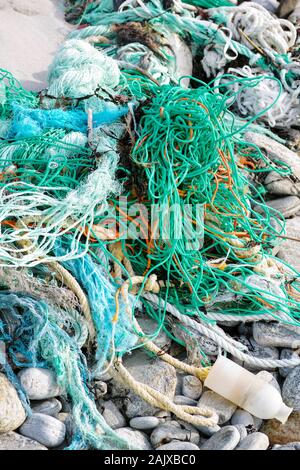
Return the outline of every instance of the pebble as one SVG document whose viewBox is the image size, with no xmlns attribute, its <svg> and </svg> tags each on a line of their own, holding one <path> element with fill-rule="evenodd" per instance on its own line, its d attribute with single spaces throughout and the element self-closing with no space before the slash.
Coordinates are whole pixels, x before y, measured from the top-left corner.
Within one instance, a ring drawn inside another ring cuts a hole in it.
<svg viewBox="0 0 300 470">
<path fill-rule="evenodd" d="M 232 426 L 226 426 L 221 429 L 203 444 L 201 445 L 200 450 L 231 450 L 235 449 L 238 444 L 240 440 L 240 434 L 236 427 Z"/>
<path fill-rule="evenodd" d="M 138 321 L 141 328 L 145 335 L 151 335 L 153 334 L 157 331 L 158 327 L 158 323 L 156 321 L 149 317 L 145 315 L 142 315 L 138 317 Z M 171 339 L 166 333 L 163 329 L 161 329 L 156 337 L 152 340 L 155 345 L 161 349 L 164 348 L 164 350 L 170 347 L 171 343 Z"/>
<path fill-rule="evenodd" d="M 184 442 L 176 440 L 172 440 L 172 441 L 166 444 L 160 446 L 155 449 L 158 451 L 176 450 L 189 451 L 195 451 L 200 450 L 198 446 L 190 442 Z"/>
<path fill-rule="evenodd" d="M 59 447 L 63 442 L 65 438 L 66 432 L 66 428 L 64 424 L 59 420 L 47 415 L 38 413 L 33 413 L 25 422 L 19 429 L 20 434 L 31 439 L 35 440 L 49 448 Z"/>
<path fill-rule="evenodd" d="M 45 414 L 50 416 L 57 417 L 58 413 L 62 410 L 62 405 L 60 401 L 55 398 L 53 398 L 48 400 L 39 402 L 32 402 L 31 404 L 31 408 L 34 413 L 38 413 Z"/>
<path fill-rule="evenodd" d="M 293 368 L 286 378 L 283 384 L 282 391 L 282 397 L 285 404 L 290 407 L 294 409 L 294 411 L 300 411 L 300 366 Z"/>
<path fill-rule="evenodd" d="M 10 433 L 0 434 L 0 451 L 4 450 L 7 451 L 32 451 L 49 450 L 44 446 L 36 441 L 23 436 L 14 432 L 8 432 Z"/>
<path fill-rule="evenodd" d="M 136 429 L 145 431 L 147 430 L 151 430 L 155 428 L 160 424 L 160 420 L 156 417 L 144 416 L 146 417 L 137 417 L 130 420 L 130 427 Z"/>
<path fill-rule="evenodd" d="M 236 450 L 266 450 L 269 446 L 269 439 L 267 435 L 260 432 L 255 432 L 248 435 L 248 436 L 241 440 L 241 441 L 237 447 Z"/>
<path fill-rule="evenodd" d="M 300 183 L 294 182 L 291 179 L 282 177 L 276 172 L 272 171 L 266 175 L 264 182 L 264 186 L 270 194 L 279 195 L 283 196 L 284 195 L 300 195 Z"/>
<path fill-rule="evenodd" d="M 278 382 L 272 373 L 264 370 L 256 374 L 259 379 L 263 380 L 271 385 L 281 394 L 281 388 Z"/>
<path fill-rule="evenodd" d="M 101 381 L 96 381 L 94 384 L 93 391 L 95 395 L 95 400 L 97 400 L 101 398 L 107 394 L 108 388 L 107 384 L 105 382 Z"/>
<path fill-rule="evenodd" d="M 299 272 L 300 270 L 300 262 L 299 247 L 299 243 L 295 241 L 289 240 L 282 240 L 278 254 L 278 257 L 285 261 L 292 266 Z M 299 215 L 295 217 L 286 221 L 286 235 L 293 237 L 299 237 L 300 229 L 300 217 Z M 290 345 L 292 344 L 287 344 L 286 347 L 294 347 Z"/>
<path fill-rule="evenodd" d="M 74 420 L 71 413 L 63 412 L 58 414 L 57 419 L 65 425 L 66 429 L 66 437 L 67 442 L 71 441 L 73 434 L 74 436 L 75 429 L 75 425 Z"/>
<path fill-rule="evenodd" d="M 198 402 L 198 406 L 208 407 L 217 413 L 219 417 L 219 422 L 217 423 L 221 425 L 230 420 L 237 407 L 236 405 L 212 391 L 205 391 Z"/>
<path fill-rule="evenodd" d="M 288 326 L 278 323 L 268 322 L 270 323 L 260 322 L 255 322 L 253 325 L 253 336 L 256 342 L 261 346 L 282 347 L 282 348 L 287 347 L 294 349 L 300 347 L 300 327 L 294 326 Z"/>
<path fill-rule="evenodd" d="M 218 425 L 212 426 L 214 427 L 203 425 L 197 425 L 196 428 L 199 432 L 208 437 L 210 437 L 212 436 L 219 431 L 220 431 L 221 427 Z"/>
<path fill-rule="evenodd" d="M 216 342 L 215 342 L 211 339 L 203 335 L 197 335 L 197 343 L 200 349 L 207 355 L 212 356 L 216 356 L 218 355 L 219 347 Z"/>
<path fill-rule="evenodd" d="M 173 401 L 174 399 L 177 377 L 175 368 L 158 358 L 154 359 L 150 357 L 143 351 L 137 351 L 130 356 L 127 356 L 124 360 L 124 365 L 128 371 L 135 379 L 152 387 L 156 390 L 160 392 L 166 397 Z M 138 416 L 153 416 L 158 409 L 154 407 L 135 395 L 133 392 L 129 392 L 128 397 L 129 399 L 126 404 L 126 414 L 129 419 Z"/>
<path fill-rule="evenodd" d="M 268 201 L 267 200 L 266 205 L 278 211 L 286 218 L 293 217 L 300 209 L 300 199 L 296 196 L 288 196 Z M 260 206 L 255 206 L 254 209 L 256 212 L 263 213 L 264 209 Z"/>
<path fill-rule="evenodd" d="M 191 442 L 194 444 L 198 444 L 200 439 L 199 433 L 195 429 L 193 430 L 182 429 L 180 426 L 178 427 L 173 424 L 166 423 L 160 425 L 156 428 L 154 430 L 151 434 L 150 438 L 152 445 L 156 448 L 173 440 L 186 441 Z"/>
<path fill-rule="evenodd" d="M 254 429 L 257 431 L 259 431 L 263 423 L 263 420 L 260 418 L 253 416 L 254 424 Z"/>
<path fill-rule="evenodd" d="M 299 353 L 296 352 L 291 349 L 282 349 L 280 355 L 280 359 L 284 359 L 297 358 L 299 359 Z M 280 376 L 286 378 L 293 368 L 289 367 L 281 367 L 283 368 L 279 368 L 279 372 Z"/>
<path fill-rule="evenodd" d="M 114 402 L 110 400 L 106 402 L 104 402 L 104 409 L 102 413 L 103 417 L 108 425 L 113 429 L 115 429 L 122 428 L 126 426 L 126 420 L 117 407 L 114 403 Z"/>
<path fill-rule="evenodd" d="M 254 357 L 266 359 L 279 359 L 279 350 L 274 347 L 263 347 L 256 342 L 253 338 L 248 338 L 242 335 L 238 340 L 248 347 L 248 354 Z M 258 366 L 246 364 L 242 361 L 236 358 L 233 358 L 233 361 L 240 365 L 251 372 L 255 372 L 261 370 L 261 366 Z"/>
<path fill-rule="evenodd" d="M 254 426 L 254 422 L 253 417 L 250 413 L 246 411 L 241 409 L 237 409 L 233 415 L 231 419 L 231 424 L 234 425 L 242 425 L 246 427 L 250 426 Z"/>
<path fill-rule="evenodd" d="M 23 388 L 27 394 L 30 400 L 43 400 L 56 397 L 60 395 L 61 393 L 60 387 L 58 386 L 55 373 L 49 369 L 35 368 L 28 368 L 22 370 L 18 373 L 18 377 Z"/>
<path fill-rule="evenodd" d="M 196 400 L 200 398 L 202 391 L 203 388 L 202 383 L 198 378 L 192 375 L 188 375 L 183 378 L 182 391 L 183 395 L 194 400 Z"/>
<path fill-rule="evenodd" d="M 196 400 L 186 397 L 188 396 L 180 395 L 175 395 L 174 399 L 174 403 L 178 405 L 196 406 L 197 406 L 198 402 Z"/>
<path fill-rule="evenodd" d="M 264 422 L 261 428 L 261 432 L 265 433 L 269 438 L 271 444 L 286 444 L 291 442 L 300 441 L 300 411 L 296 411 L 291 414 L 289 418 L 285 424 L 281 424 L 278 420 L 274 419 Z"/>
<path fill-rule="evenodd" d="M 240 435 L 240 439 L 242 440 L 243 439 L 248 435 L 247 430 L 245 426 L 241 424 L 235 424 L 234 426 L 238 431 Z"/>
<path fill-rule="evenodd" d="M 12 384 L 9 381 L 4 374 L 0 373 L 0 433 L 6 433 L 12 431 L 16 429 L 25 421 L 26 417 L 25 411 L 16 391 Z"/>
<path fill-rule="evenodd" d="M 131 428 L 127 427 L 122 427 L 124 428 L 120 428 L 115 431 L 119 436 L 123 438 L 130 443 L 131 448 L 134 450 L 150 450 L 153 448 L 152 447 L 147 437 L 143 432 L 136 430 L 132 430 Z"/>
<path fill-rule="evenodd" d="M 279 446 L 281 445 L 276 445 L 271 449 L 274 450 L 300 450 L 300 442 L 292 442 L 290 443 L 285 445 Z"/>
</svg>

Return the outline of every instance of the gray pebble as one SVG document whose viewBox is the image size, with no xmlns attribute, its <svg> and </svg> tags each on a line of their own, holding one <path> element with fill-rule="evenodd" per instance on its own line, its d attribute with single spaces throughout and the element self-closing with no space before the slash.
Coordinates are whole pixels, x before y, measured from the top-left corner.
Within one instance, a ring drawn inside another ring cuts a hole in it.
<svg viewBox="0 0 300 470">
<path fill-rule="evenodd" d="M 240 435 L 240 439 L 242 440 L 243 439 L 248 435 L 247 430 L 245 426 L 241 424 L 237 424 L 233 426 L 238 430 L 238 431 Z"/>
<path fill-rule="evenodd" d="M 194 400 L 195 400 L 199 399 L 202 392 L 202 387 L 203 389 L 202 383 L 197 377 L 190 375 L 188 375 L 183 378 L 182 391 L 183 395 Z"/>
<path fill-rule="evenodd" d="M 281 242 L 278 257 L 282 259 L 291 265 L 299 272 L 300 268 L 299 243 L 296 241 L 286 239 Z M 300 223 L 300 218 L 298 214 L 297 216 L 292 219 L 286 220 L 286 234 L 291 237 L 299 237 Z M 290 347 L 295 348 L 291 343 L 287 343 L 284 347 Z M 298 182 L 296 186 L 300 186 Z M 291 334 L 291 341 L 293 339 Z M 298 329 L 299 332 L 299 326 Z"/>
<path fill-rule="evenodd" d="M 19 429 L 20 434 L 31 439 L 35 440 L 49 448 L 57 447 L 61 445 L 65 439 L 66 429 L 65 425 L 57 419 L 47 415 L 38 413 L 33 413 L 25 422 Z"/>
<path fill-rule="evenodd" d="M 176 395 L 174 398 L 174 403 L 178 405 L 196 406 L 197 406 L 198 402 L 196 400 L 186 397 L 188 396 L 180 395 Z"/>
<path fill-rule="evenodd" d="M 255 322 L 253 325 L 253 336 L 255 340 L 258 344 L 262 346 L 281 347 L 289 347 L 293 349 L 300 347 L 300 327 L 280 324 L 281 323 L 267 322 L 269 323 L 261 322 Z"/>
<path fill-rule="evenodd" d="M 28 368 L 22 370 L 18 373 L 18 377 L 20 381 L 23 388 L 27 394 L 30 400 L 43 400 L 55 397 L 60 395 L 61 393 L 60 387 L 58 386 L 56 376 L 54 372 L 48 369 L 36 368 Z"/>
<path fill-rule="evenodd" d="M 154 416 L 158 418 L 161 421 L 159 422 L 169 420 L 171 419 L 171 413 L 168 411 L 164 410 L 160 410 L 156 412 Z"/>
<path fill-rule="evenodd" d="M 214 435 L 216 433 L 221 430 L 220 426 L 216 425 L 212 427 L 210 426 L 202 425 L 198 425 L 196 426 L 195 426 L 197 430 L 205 436 L 210 437 Z"/>
<path fill-rule="evenodd" d="M 272 449 L 273 450 L 300 450 L 300 442 L 292 442 L 285 445 L 274 445 Z"/>
<path fill-rule="evenodd" d="M 62 410 L 62 405 L 60 401 L 55 398 L 54 398 L 44 401 L 36 402 L 32 402 L 31 405 L 32 412 L 37 413 L 45 414 L 50 416 L 57 417 L 58 413 Z"/>
<path fill-rule="evenodd" d="M 116 429 L 125 427 L 127 423 L 126 424 L 126 420 L 117 407 L 113 402 L 114 401 L 108 400 L 110 401 L 104 402 L 104 409 L 102 415 L 106 422 L 112 429 Z"/>
<path fill-rule="evenodd" d="M 172 424 L 167 423 L 157 426 L 159 427 L 155 428 L 150 437 L 151 443 L 155 448 L 172 441 L 172 440 L 187 441 L 191 442 L 198 445 L 200 439 L 199 434 L 196 430 L 192 431 L 187 430 L 180 427 L 175 426 Z"/>
<path fill-rule="evenodd" d="M 279 352 L 277 348 L 273 347 L 266 347 L 261 346 L 252 338 L 248 338 L 242 335 L 239 339 L 240 342 L 248 347 L 248 351 L 247 354 L 254 357 L 265 359 L 279 359 Z M 262 368 L 261 366 L 249 365 L 240 360 L 234 357 L 232 360 L 246 369 L 252 372 L 260 371 Z"/>
<path fill-rule="evenodd" d="M 292 217 L 294 215 L 300 210 L 300 199 L 296 196 L 288 196 L 286 197 L 279 198 L 269 201 L 267 201 L 266 204 L 267 206 L 272 208 L 282 213 L 282 215 L 286 218 Z M 264 213 L 262 206 L 256 206 L 255 205 L 254 210 L 260 213 Z"/>
<path fill-rule="evenodd" d="M 139 316 L 138 321 L 141 328 L 145 335 L 152 335 L 157 332 L 159 326 L 157 322 L 148 316 L 144 314 L 143 314 Z M 171 344 L 171 339 L 162 328 L 160 330 L 157 336 L 153 339 L 152 340 L 155 345 L 160 348 L 166 348 L 170 346 Z"/>
<path fill-rule="evenodd" d="M 220 425 L 228 421 L 229 421 L 236 409 L 236 405 L 222 397 L 216 393 L 212 391 L 205 391 L 202 395 L 198 403 L 198 406 L 202 407 L 207 407 L 211 409 L 217 413 L 219 417 L 219 423 Z"/>
<path fill-rule="evenodd" d="M 57 419 L 65 425 L 66 429 L 66 439 L 69 443 L 70 442 L 75 431 L 75 425 L 74 420 L 71 413 L 67 413 L 63 412 L 58 414 Z"/>
<path fill-rule="evenodd" d="M 174 440 L 166 444 L 160 446 L 155 449 L 161 451 L 173 450 L 177 450 L 194 451 L 199 450 L 199 448 L 198 446 L 194 444 L 189 442 L 185 442 Z"/>
<path fill-rule="evenodd" d="M 258 432 L 261 427 L 263 423 L 263 420 L 260 418 L 253 416 L 254 424 L 254 429 Z"/>
<path fill-rule="evenodd" d="M 143 432 L 136 430 L 134 430 L 128 427 L 124 427 L 122 428 L 116 429 L 116 433 L 121 437 L 128 441 L 132 450 L 150 450 L 153 448 L 152 447 L 147 437 Z"/>
<path fill-rule="evenodd" d="M 240 442 L 236 449 L 237 450 L 266 450 L 269 446 L 269 439 L 267 435 L 263 433 L 259 432 L 255 432 L 255 433 L 250 434 L 244 439 Z"/>
<path fill-rule="evenodd" d="M 293 368 L 286 378 L 283 385 L 282 390 L 282 397 L 284 402 L 287 406 L 291 407 L 296 411 L 300 411 L 300 366 Z"/>
<path fill-rule="evenodd" d="M 299 358 L 299 354 L 295 351 L 291 349 L 289 349 L 285 348 L 287 349 L 282 349 L 280 355 L 280 359 L 284 359 Z M 282 377 L 286 378 L 293 368 L 289 367 L 281 367 L 283 368 L 279 368 L 279 373 Z"/>
<path fill-rule="evenodd" d="M 240 440 L 240 434 L 236 427 L 232 426 L 225 426 L 219 431 L 207 440 L 200 448 L 200 450 L 231 450 L 235 449 L 238 444 Z"/>
<path fill-rule="evenodd" d="M 25 411 L 17 393 L 15 389 L 4 374 L 0 373 L 0 434 L 5 433 L 12 431 L 16 429 L 25 421 L 26 417 Z"/>
<path fill-rule="evenodd" d="M 48 450 L 47 448 L 36 441 L 23 436 L 14 432 L 8 432 L 10 433 L 0 434 L 0 451 L 4 450 L 8 451 L 10 450 L 19 451 L 19 450 L 23 451 Z"/>
<path fill-rule="evenodd" d="M 147 431 L 145 430 L 151 430 L 155 428 L 160 424 L 160 420 L 156 417 L 151 416 L 153 417 L 137 417 L 130 420 L 130 427 L 135 429 Z"/>
<path fill-rule="evenodd" d="M 231 424 L 234 425 L 242 425 L 246 427 L 249 426 L 254 426 L 254 422 L 253 417 L 250 413 L 246 411 L 241 409 L 237 409 L 233 415 L 231 419 Z"/>
<path fill-rule="evenodd" d="M 94 389 L 95 399 L 97 400 L 101 398 L 107 394 L 108 388 L 107 384 L 105 382 L 101 381 L 96 381 L 94 384 L 93 391 Z"/>
</svg>

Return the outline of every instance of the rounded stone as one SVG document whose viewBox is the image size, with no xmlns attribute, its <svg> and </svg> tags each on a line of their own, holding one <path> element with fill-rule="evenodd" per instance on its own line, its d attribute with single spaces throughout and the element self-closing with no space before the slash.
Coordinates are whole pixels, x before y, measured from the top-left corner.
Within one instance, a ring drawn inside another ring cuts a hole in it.
<svg viewBox="0 0 300 470">
<path fill-rule="evenodd" d="M 279 421 L 275 419 L 269 420 L 264 423 L 261 428 L 261 432 L 265 433 L 269 438 L 271 444 L 287 444 L 291 442 L 296 442 L 300 441 L 300 412 L 295 410 L 289 417 L 285 424 L 280 423 Z"/>
<path fill-rule="evenodd" d="M 178 405 L 196 406 L 197 406 L 198 402 L 195 400 L 183 395 L 176 395 L 174 398 L 174 403 Z"/>
<path fill-rule="evenodd" d="M 47 415 L 38 413 L 33 413 L 25 422 L 19 429 L 20 434 L 31 439 L 35 440 L 49 448 L 54 448 L 60 446 L 64 441 L 66 432 L 66 428 L 64 424 L 59 420 Z"/>
<path fill-rule="evenodd" d="M 231 424 L 234 425 L 243 425 L 246 427 L 250 426 L 254 426 L 254 421 L 252 415 L 248 412 L 244 410 L 240 409 L 236 410 L 231 419 Z"/>
<path fill-rule="evenodd" d="M 291 443 L 284 445 L 274 445 L 272 449 L 273 450 L 300 450 L 300 442 L 291 442 Z"/>
<path fill-rule="evenodd" d="M 241 440 L 241 441 L 237 447 L 236 450 L 266 450 L 269 446 L 269 439 L 267 435 L 263 433 L 259 432 L 254 432 L 256 433 L 249 434 L 248 436 Z"/>
<path fill-rule="evenodd" d="M 44 400 L 55 397 L 60 395 L 61 393 L 60 387 L 58 386 L 56 376 L 54 372 L 48 369 L 36 368 L 28 368 L 20 371 L 18 377 L 23 388 L 28 396 L 29 400 Z"/>
<path fill-rule="evenodd" d="M 222 424 L 229 421 L 236 409 L 236 405 L 212 391 L 205 391 L 202 395 L 198 403 L 198 407 L 207 407 L 214 411 L 218 414 L 219 418 L 218 424 L 222 425 Z"/>
<path fill-rule="evenodd" d="M 9 451 L 9 450 L 24 451 L 31 450 L 29 451 L 42 450 L 49 450 L 38 442 L 23 436 L 14 432 L 8 432 L 10 433 L 0 434 L 0 451 L 4 450 Z"/>
<path fill-rule="evenodd" d="M 294 409 L 294 411 L 300 411 L 300 366 L 293 368 L 286 378 L 283 385 L 282 390 L 282 396 L 284 403 Z"/>
<path fill-rule="evenodd" d="M 130 443 L 132 450 L 150 450 L 153 448 L 152 447 L 146 435 L 142 432 L 138 430 L 134 430 L 128 427 L 123 427 L 125 428 L 120 428 L 115 431 L 119 436 L 123 438 Z"/>
<path fill-rule="evenodd" d="M 191 399 L 196 400 L 200 398 L 202 391 L 202 383 L 197 377 L 190 375 L 183 377 L 182 391 L 183 395 Z"/>
<path fill-rule="evenodd" d="M 12 431 L 16 429 L 25 421 L 26 417 L 25 411 L 16 391 L 12 384 L 8 380 L 5 375 L 0 373 L 0 433 L 6 433 Z"/>
<path fill-rule="evenodd" d="M 161 451 L 173 450 L 192 451 L 197 451 L 200 449 L 197 445 L 190 442 L 185 442 L 174 440 L 166 444 L 160 446 L 155 449 Z"/>
<path fill-rule="evenodd" d="M 237 425 L 234 425 L 240 434 L 240 438 L 241 440 L 245 438 L 247 435 L 247 430 L 245 426 L 240 424 L 235 424 Z"/>
<path fill-rule="evenodd" d="M 112 429 L 116 429 L 125 427 L 127 423 L 126 424 L 126 420 L 122 414 L 112 400 L 110 400 L 104 403 L 104 409 L 102 415 L 106 422 Z"/>
<path fill-rule="evenodd" d="M 57 417 L 58 413 L 62 410 L 62 405 L 60 401 L 54 398 L 51 399 L 43 401 L 33 402 L 31 404 L 31 408 L 34 413 L 38 413 L 45 414 L 50 416 Z"/>
<path fill-rule="evenodd" d="M 172 441 L 172 440 L 185 441 L 191 442 L 198 445 L 200 438 L 199 434 L 196 429 L 192 430 L 182 429 L 182 428 L 170 423 L 165 423 L 155 428 L 150 437 L 151 442 L 155 448 L 165 444 Z"/>
<path fill-rule="evenodd" d="M 285 348 L 283 350 L 282 348 L 280 355 L 280 359 L 289 359 L 293 358 L 294 359 L 298 359 L 299 357 L 299 353 L 291 349 Z M 283 368 L 279 368 L 279 372 L 280 376 L 286 378 L 289 373 L 293 370 L 293 367 L 281 367 Z"/>
<path fill-rule="evenodd" d="M 232 426 L 226 426 L 222 428 L 202 445 L 199 450 L 234 450 L 238 444 L 240 440 L 240 434 L 236 427 Z"/>
<path fill-rule="evenodd" d="M 160 424 L 160 420 L 156 417 L 150 417 L 145 416 L 147 417 L 137 417 L 130 420 L 130 427 L 135 429 L 142 430 L 151 430 L 155 428 Z"/>
</svg>

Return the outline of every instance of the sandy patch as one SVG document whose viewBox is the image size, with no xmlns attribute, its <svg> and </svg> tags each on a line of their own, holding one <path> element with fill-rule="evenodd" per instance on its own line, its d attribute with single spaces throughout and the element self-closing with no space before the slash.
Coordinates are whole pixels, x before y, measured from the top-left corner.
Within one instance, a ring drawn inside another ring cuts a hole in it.
<svg viewBox="0 0 300 470">
<path fill-rule="evenodd" d="M 63 41 L 65 37 L 73 27 L 64 22 L 63 5 L 63 0 L 0 0 L 0 67 L 8 70 L 16 76 L 27 89 L 38 91 L 46 86 L 47 71 L 49 66 L 58 47 Z"/>
</svg>

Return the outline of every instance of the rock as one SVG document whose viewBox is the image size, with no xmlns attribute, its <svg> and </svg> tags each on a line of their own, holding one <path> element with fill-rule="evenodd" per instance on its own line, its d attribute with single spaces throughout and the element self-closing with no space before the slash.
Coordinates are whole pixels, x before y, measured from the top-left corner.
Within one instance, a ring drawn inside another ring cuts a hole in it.
<svg viewBox="0 0 300 470">
<path fill-rule="evenodd" d="M 202 383 L 197 377 L 190 375 L 183 377 L 182 393 L 185 396 L 194 400 L 195 400 L 199 399 L 202 392 Z"/>
<path fill-rule="evenodd" d="M 65 425 L 66 429 L 66 438 L 67 442 L 70 442 L 73 435 L 75 431 L 75 425 L 74 420 L 71 413 L 63 412 L 58 414 L 57 419 Z"/>
<path fill-rule="evenodd" d="M 258 378 L 262 379 L 263 380 L 271 385 L 281 394 L 281 389 L 279 384 L 274 376 L 270 372 L 266 371 L 263 370 L 256 374 Z"/>
<path fill-rule="evenodd" d="M 201 444 L 200 450 L 233 450 L 238 444 L 240 440 L 240 434 L 236 427 L 232 426 L 226 426 L 222 428 L 202 445 Z"/>
<path fill-rule="evenodd" d="M 107 384 L 105 382 L 101 381 L 95 381 L 93 389 L 95 396 L 95 400 L 98 400 L 107 394 L 108 388 Z"/>
<path fill-rule="evenodd" d="M 150 438 L 152 445 L 156 448 L 173 440 L 184 441 L 188 441 L 198 445 L 200 439 L 199 434 L 195 429 L 193 430 L 182 429 L 180 426 L 178 427 L 170 423 L 166 423 L 160 425 L 156 428 L 154 430 L 151 434 Z"/>
<path fill-rule="evenodd" d="M 219 347 L 216 342 L 209 338 L 196 332 L 197 339 L 197 343 L 200 349 L 207 355 L 212 356 L 216 356 L 218 355 Z"/>
<path fill-rule="evenodd" d="M 300 327 L 294 326 L 285 325 L 278 323 L 268 322 L 270 323 L 258 322 L 253 323 L 253 336 L 256 342 L 261 346 L 282 347 L 296 348 L 300 347 Z"/>
<path fill-rule="evenodd" d="M 287 195 L 300 195 L 300 183 L 293 181 L 287 177 L 282 177 L 277 173 L 272 171 L 266 175 L 264 182 L 264 186 L 270 194 L 278 195 L 282 196 Z"/>
<path fill-rule="evenodd" d="M 284 17 L 290 14 L 295 8 L 298 2 L 298 0 L 281 0 L 280 3 L 279 17 Z"/>
<path fill-rule="evenodd" d="M 9 381 L 4 374 L 0 373 L 0 433 L 7 433 L 16 429 L 25 421 L 26 417 L 25 411 L 16 391 L 12 384 Z"/>
<path fill-rule="evenodd" d="M 171 413 L 168 411 L 164 410 L 160 410 L 155 413 L 155 417 L 157 417 L 158 418 L 160 422 L 164 421 L 172 419 L 171 418 Z"/>
<path fill-rule="evenodd" d="M 147 416 L 149 417 L 138 417 L 131 419 L 129 424 L 131 428 L 145 431 L 147 430 L 151 430 L 155 428 L 160 424 L 160 420 L 156 417 L 152 416 Z"/>
<path fill-rule="evenodd" d="M 293 174 L 296 178 L 300 179 L 300 160 L 297 154 L 278 142 L 265 135 L 251 132 L 247 132 L 244 137 L 246 141 L 257 145 L 265 154 L 269 159 L 276 162 L 276 163 L 281 162 L 285 165 L 288 165 L 291 169 Z"/>
<path fill-rule="evenodd" d="M 229 421 L 236 409 L 236 405 L 222 397 L 216 393 L 212 391 L 205 391 L 202 395 L 198 403 L 198 406 L 208 407 L 217 413 L 219 417 L 219 424 L 221 425 L 226 422 Z"/>
<path fill-rule="evenodd" d="M 254 357 L 265 359 L 279 359 L 279 350 L 274 347 L 263 347 L 259 345 L 253 338 L 247 338 L 244 336 L 240 336 L 239 341 L 243 344 L 245 344 L 248 348 L 247 354 Z M 233 357 L 232 360 L 246 369 L 252 372 L 255 372 L 262 369 L 260 366 L 251 365 L 251 366 L 238 359 Z"/>
<path fill-rule="evenodd" d="M 254 424 L 254 429 L 257 431 L 259 431 L 263 423 L 263 420 L 260 418 L 253 416 Z"/>
<path fill-rule="evenodd" d="M 261 432 L 265 433 L 269 438 L 271 444 L 286 444 L 291 442 L 300 441 L 300 411 L 296 411 L 291 414 L 289 418 L 285 424 L 281 424 L 278 420 L 274 419 L 266 421 L 261 428 Z"/>
<path fill-rule="evenodd" d="M 276 445 L 271 449 L 274 450 L 300 450 L 300 442 L 293 442 L 282 446 L 278 445 Z"/>
<path fill-rule="evenodd" d="M 266 450 L 269 446 L 269 440 L 267 435 L 260 432 L 256 432 L 251 434 L 250 434 L 242 440 L 241 441 L 237 447 L 236 450 Z"/>
<path fill-rule="evenodd" d="M 59 420 L 47 415 L 38 413 L 33 413 L 25 422 L 19 429 L 20 434 L 31 439 L 35 440 L 49 448 L 57 447 L 61 445 L 65 439 L 66 429 L 65 425 Z"/>
<path fill-rule="evenodd" d="M 242 425 L 246 427 L 250 426 L 254 426 L 254 422 L 253 417 L 250 413 L 246 411 L 241 409 L 237 409 L 233 415 L 231 419 L 231 424 L 234 425 Z"/>
<path fill-rule="evenodd" d="M 106 422 L 112 429 L 116 429 L 125 427 L 127 423 L 124 417 L 114 403 L 110 400 L 111 401 L 104 402 L 104 409 L 102 415 Z"/>
<path fill-rule="evenodd" d="M 189 442 L 185 442 L 174 440 L 172 441 L 156 448 L 157 451 L 178 450 L 189 451 L 193 451 L 200 450 L 198 446 L 194 444 Z"/>
<path fill-rule="evenodd" d="M 62 392 L 60 388 L 57 383 L 56 376 L 54 372 L 48 369 L 36 368 L 28 368 L 22 370 L 18 373 L 18 377 L 23 388 L 27 394 L 30 400 L 43 400 L 59 396 Z"/>
<path fill-rule="evenodd" d="M 282 397 L 285 404 L 294 409 L 294 411 L 300 411 L 300 366 L 293 368 L 286 378 L 283 385 L 282 390 Z"/>
<path fill-rule="evenodd" d="M 196 406 L 197 406 L 198 402 L 197 401 L 182 395 L 176 395 L 174 398 L 174 403 L 179 405 Z"/>
<path fill-rule="evenodd" d="M 245 426 L 241 424 L 235 424 L 234 426 L 238 431 L 240 435 L 240 440 L 244 439 L 247 435 L 247 430 Z"/>
<path fill-rule="evenodd" d="M 280 249 L 278 253 L 278 258 L 282 259 L 292 266 L 299 272 L 300 270 L 300 262 L 299 247 L 299 243 L 295 241 L 289 240 L 283 240 L 280 246 Z M 297 216 L 292 219 L 286 220 L 286 232 L 288 236 L 299 238 L 300 228 L 300 216 Z M 296 346 L 291 346 L 291 344 L 286 344 L 285 347 L 298 347 Z"/>
<path fill-rule="evenodd" d="M 299 358 L 299 353 L 290 349 L 282 349 L 280 355 L 280 359 L 284 359 Z M 283 377 L 285 378 L 293 369 L 293 367 L 281 367 L 283 368 L 279 368 L 279 374 Z"/>
<path fill-rule="evenodd" d="M 0 451 L 5 450 L 23 451 L 48 450 L 45 446 L 42 445 L 38 442 L 28 438 L 20 435 L 15 432 L 11 432 L 4 434 L 0 434 Z"/>
<path fill-rule="evenodd" d="M 153 448 L 152 447 L 146 435 L 140 431 L 136 430 L 132 430 L 132 429 L 128 427 L 123 427 L 125 428 L 120 428 L 115 431 L 119 436 L 123 438 L 129 442 L 132 449 L 135 450 L 150 450 Z"/>
<path fill-rule="evenodd" d="M 143 314 L 143 315 L 137 318 L 140 326 L 144 334 L 151 336 L 151 335 L 155 334 L 159 326 L 157 322 L 151 318 Z M 159 332 L 155 339 L 152 340 L 156 346 L 162 349 L 166 349 L 170 347 L 171 343 L 171 339 L 162 328 Z"/>
<path fill-rule="evenodd" d="M 300 209 L 300 199 L 296 196 L 289 196 L 281 198 L 280 198 L 265 202 L 267 206 L 280 212 L 286 219 L 294 216 Z M 262 206 L 255 206 L 253 211 L 264 214 L 264 210 Z"/>
<path fill-rule="evenodd" d="M 48 400 L 39 402 L 32 402 L 31 404 L 31 408 L 34 413 L 38 413 L 45 414 L 50 416 L 57 417 L 58 413 L 62 410 L 62 405 L 60 401 L 54 398 Z"/>
<path fill-rule="evenodd" d="M 150 358 L 144 351 L 138 351 L 130 356 L 127 356 L 124 360 L 124 364 L 130 374 L 132 374 L 135 379 L 152 387 L 163 394 L 163 395 L 172 400 L 174 399 L 177 377 L 176 372 L 174 367 L 159 359 Z M 157 410 L 157 408 L 155 408 L 140 398 L 136 396 L 133 392 L 129 392 L 128 397 L 129 399 L 126 405 L 126 414 L 129 419 L 137 416 L 153 416 Z"/>
<path fill-rule="evenodd" d="M 219 432 L 221 428 L 217 425 L 213 427 L 204 425 L 197 425 L 199 426 L 195 426 L 198 431 L 204 435 L 210 437 L 214 435 L 215 433 Z"/>
</svg>

